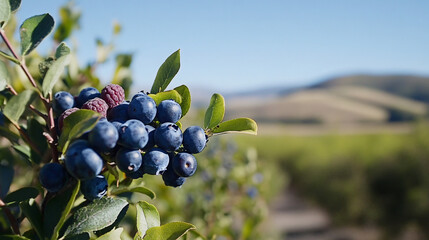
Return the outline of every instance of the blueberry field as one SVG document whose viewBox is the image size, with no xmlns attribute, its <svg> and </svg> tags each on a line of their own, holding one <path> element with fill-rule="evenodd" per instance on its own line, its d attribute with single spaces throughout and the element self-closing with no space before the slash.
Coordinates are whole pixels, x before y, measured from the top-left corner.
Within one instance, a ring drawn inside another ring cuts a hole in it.
<svg viewBox="0 0 429 240">
<path fill-rule="evenodd" d="M 427 136 L 429 132 L 429 127 L 425 122 L 413 124 L 413 132 L 402 134 L 359 134 L 347 135 L 331 134 L 319 136 L 293 136 L 289 135 L 248 137 L 239 136 L 235 138 L 240 147 L 251 146 L 256 148 L 261 161 L 278 166 L 288 179 L 285 189 L 292 189 L 313 204 L 321 207 L 328 212 L 331 217 L 333 226 L 359 226 L 364 229 L 369 226 L 375 226 L 380 231 L 377 236 L 390 238 L 399 236 L 411 228 L 416 229 L 423 237 L 427 232 L 426 217 L 429 213 L 428 202 L 428 150 L 429 142 Z"/>
</svg>

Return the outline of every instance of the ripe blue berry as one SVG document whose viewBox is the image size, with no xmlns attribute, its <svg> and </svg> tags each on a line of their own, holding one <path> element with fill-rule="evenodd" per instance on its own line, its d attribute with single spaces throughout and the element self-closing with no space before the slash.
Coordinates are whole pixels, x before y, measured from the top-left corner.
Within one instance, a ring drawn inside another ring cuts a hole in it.
<svg viewBox="0 0 429 240">
<path fill-rule="evenodd" d="M 74 107 L 74 98 L 70 93 L 63 91 L 59 91 L 61 92 L 57 92 L 54 96 L 53 105 L 54 110 L 59 114 L 60 114 L 66 110 Z"/>
<path fill-rule="evenodd" d="M 125 148 L 122 148 L 116 153 L 116 157 L 115 157 L 118 168 L 122 171 L 128 174 L 134 172 L 138 171 L 138 170 L 142 164 L 142 156 L 139 150 L 134 150 Z"/>
<path fill-rule="evenodd" d="M 145 126 L 141 121 L 132 119 L 133 120 L 129 120 L 122 124 L 119 130 L 119 139 L 118 144 L 127 148 L 134 149 L 140 149 L 144 148 L 148 141 L 148 134 L 146 130 Z"/>
<path fill-rule="evenodd" d="M 95 88 L 93 87 L 90 87 L 82 89 L 77 98 L 77 105 L 75 105 L 79 108 L 87 101 L 97 97 L 101 97 L 101 95 L 99 91 Z"/>
<path fill-rule="evenodd" d="M 168 152 L 170 152 L 174 151 L 178 149 L 182 143 L 182 133 L 180 128 L 176 125 L 172 123 L 167 122 L 160 125 L 155 131 L 155 142 L 159 147 Z"/>
<path fill-rule="evenodd" d="M 186 151 L 190 153 L 198 153 L 202 151 L 206 145 L 207 139 L 206 135 L 204 131 L 201 127 L 197 126 L 191 126 L 184 131 L 183 136 L 183 145 Z"/>
<path fill-rule="evenodd" d="M 172 160 L 172 167 L 176 174 L 182 177 L 188 177 L 192 176 L 195 172 L 197 167 L 197 162 L 195 158 L 192 154 L 186 153 L 178 153 Z"/>
<path fill-rule="evenodd" d="M 41 185 L 45 188 L 50 192 L 57 192 L 62 188 L 63 188 L 68 178 L 68 176 L 65 168 L 61 164 L 57 163 L 48 163 L 42 167 L 39 174 L 39 178 Z"/>
<path fill-rule="evenodd" d="M 90 200 L 99 199 L 103 197 L 107 192 L 108 185 L 107 181 L 103 175 L 99 175 L 95 177 L 81 182 L 80 190 L 83 195 L 84 195 L 85 199 Z"/>
<path fill-rule="evenodd" d="M 145 154 L 143 158 L 143 169 L 144 173 L 150 174 L 153 175 L 157 175 L 161 174 L 166 170 L 169 163 L 169 157 L 168 153 L 161 149 L 157 148 L 153 148 Z"/>
<path fill-rule="evenodd" d="M 117 142 L 119 138 L 119 134 L 117 128 L 111 123 L 106 120 L 100 120 L 96 125 L 89 133 L 88 139 L 91 146 L 100 152 L 107 152 L 111 150 L 115 147 Z"/>
<path fill-rule="evenodd" d="M 65 155 L 65 160 L 64 160 L 67 171 L 74 177 L 81 180 L 85 180 L 90 179 L 96 176 L 101 172 L 103 165 L 103 161 L 99 155 L 91 148 L 86 140 L 77 140 L 70 145 Z"/>
<path fill-rule="evenodd" d="M 135 98 L 131 101 L 129 105 L 128 112 L 129 117 L 133 119 L 137 119 L 141 121 L 145 124 L 148 124 L 152 122 L 156 116 L 157 112 L 156 104 L 154 100 L 148 96 L 147 95 L 143 95 Z"/>
<path fill-rule="evenodd" d="M 107 117 L 108 120 L 112 122 L 114 121 L 122 123 L 126 122 L 129 118 L 128 113 L 128 108 L 129 104 L 128 102 L 124 102 L 108 110 Z"/>
<path fill-rule="evenodd" d="M 158 120 L 162 123 L 168 122 L 175 123 L 180 120 L 182 113 L 181 106 L 176 102 L 172 100 L 163 100 L 158 106 L 157 112 L 157 116 Z"/>
<path fill-rule="evenodd" d="M 162 175 L 162 178 L 166 186 L 175 187 L 179 187 L 183 185 L 187 178 L 181 177 L 175 173 L 173 169 L 171 168 L 171 164 L 170 164 L 167 169 Z"/>
<path fill-rule="evenodd" d="M 138 97 L 146 96 L 148 95 L 141 91 L 137 93 L 132 97 L 131 101 Z"/>
<path fill-rule="evenodd" d="M 141 150 L 146 151 L 154 147 L 155 145 L 155 141 L 154 136 L 155 132 L 155 128 L 149 125 L 145 125 L 146 130 L 148 133 L 148 141 L 146 145 L 146 146 Z"/>
<path fill-rule="evenodd" d="M 128 173 L 125 175 L 128 177 L 134 179 L 142 178 L 144 174 L 143 167 L 143 162 L 142 164 L 138 170 L 134 172 Z"/>
</svg>

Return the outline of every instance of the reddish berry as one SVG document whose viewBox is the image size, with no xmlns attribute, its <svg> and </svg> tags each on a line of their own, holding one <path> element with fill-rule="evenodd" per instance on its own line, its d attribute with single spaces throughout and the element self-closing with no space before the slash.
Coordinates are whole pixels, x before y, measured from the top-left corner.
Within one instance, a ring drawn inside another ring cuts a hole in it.
<svg viewBox="0 0 429 240">
<path fill-rule="evenodd" d="M 106 102 L 103 99 L 99 98 L 95 98 L 88 101 L 82 105 L 82 109 L 87 109 L 92 110 L 99 113 L 104 117 L 106 117 L 108 106 Z"/>
<path fill-rule="evenodd" d="M 125 95 L 124 90 L 121 86 L 114 84 L 110 84 L 103 88 L 101 94 L 101 98 L 106 102 L 110 109 L 118 105 L 124 101 L 125 99 Z"/>
<path fill-rule="evenodd" d="M 80 109 L 78 108 L 71 108 L 66 110 L 59 116 L 58 121 L 58 126 L 60 130 L 64 127 L 63 126 L 64 119 L 68 117 L 71 113 L 75 112 Z"/>
</svg>

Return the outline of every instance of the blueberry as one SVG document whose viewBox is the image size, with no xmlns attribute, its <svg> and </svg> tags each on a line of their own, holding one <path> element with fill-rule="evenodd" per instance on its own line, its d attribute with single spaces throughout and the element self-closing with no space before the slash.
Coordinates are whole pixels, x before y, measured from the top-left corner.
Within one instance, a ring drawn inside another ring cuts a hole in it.
<svg viewBox="0 0 429 240">
<path fill-rule="evenodd" d="M 96 88 L 92 87 L 88 87 L 81 90 L 78 96 L 76 106 L 80 108 L 83 104 L 89 100 L 90 100 L 97 97 L 101 98 L 101 94 Z"/>
<path fill-rule="evenodd" d="M 175 173 L 173 169 L 171 167 L 171 163 L 165 172 L 162 174 L 162 178 L 166 186 L 175 187 L 179 187 L 183 185 L 187 178 L 181 177 Z"/>
<path fill-rule="evenodd" d="M 137 93 L 132 97 L 131 101 L 138 97 L 143 97 L 148 95 L 141 91 Z"/>
<path fill-rule="evenodd" d="M 127 174 L 138 171 L 138 170 L 142 164 L 142 156 L 139 150 L 134 150 L 125 148 L 121 148 L 116 154 L 116 163 L 119 169 Z"/>
<path fill-rule="evenodd" d="M 148 133 L 148 141 L 146 145 L 142 150 L 145 151 L 147 151 L 155 146 L 155 141 L 154 136 L 155 132 L 155 128 L 149 125 L 145 125 L 146 130 Z"/>
<path fill-rule="evenodd" d="M 60 114 L 66 110 L 74 107 L 74 97 L 69 93 L 65 91 L 59 91 L 61 92 L 57 92 L 54 96 L 53 105 L 53 109 L 59 114 Z"/>
<path fill-rule="evenodd" d="M 155 136 L 155 142 L 159 147 L 168 152 L 170 152 L 174 151 L 178 149 L 182 143 L 182 133 L 180 128 L 176 125 L 172 123 L 167 122 L 160 125 L 155 131 L 154 138 Z"/>
<path fill-rule="evenodd" d="M 141 121 L 145 124 L 148 124 L 152 122 L 156 116 L 157 112 L 157 109 L 155 101 L 147 95 L 143 95 L 135 98 L 130 102 L 128 109 L 128 113 L 129 117 L 133 119 L 137 119 Z"/>
<path fill-rule="evenodd" d="M 125 175 L 128 177 L 134 179 L 142 178 L 144 174 L 143 165 L 143 163 L 138 170 L 134 172 L 128 173 Z"/>
<path fill-rule="evenodd" d="M 119 134 L 120 128 L 121 127 L 123 123 L 115 121 L 111 122 L 110 122 L 117 130 Z"/>
<path fill-rule="evenodd" d="M 246 194 L 252 199 L 254 199 L 258 194 L 258 189 L 254 187 L 250 187 L 250 188 L 246 190 Z"/>
<path fill-rule="evenodd" d="M 186 151 L 190 153 L 198 153 L 202 151 L 206 145 L 207 139 L 206 135 L 204 131 L 201 127 L 197 126 L 191 126 L 184 131 L 183 136 L 183 145 Z"/>
<path fill-rule="evenodd" d="M 81 182 L 80 190 L 83 195 L 84 195 L 85 199 L 90 200 L 99 199 L 106 195 L 107 191 L 108 185 L 107 181 L 103 175 L 99 175 L 95 177 L 88 180 L 85 180 Z"/>
<path fill-rule="evenodd" d="M 157 112 L 157 116 L 158 120 L 162 123 L 168 122 L 175 123 L 180 120 L 182 113 L 181 106 L 176 102 L 172 100 L 163 100 L 158 106 Z"/>
<path fill-rule="evenodd" d="M 161 149 L 157 148 L 153 148 L 145 154 L 143 158 L 143 169 L 144 173 L 150 174 L 153 175 L 157 175 L 161 174 L 166 170 L 169 163 L 169 157 L 168 153 Z"/>
<path fill-rule="evenodd" d="M 110 108 L 107 115 L 107 119 L 112 122 L 114 121 L 123 123 L 127 121 L 129 119 L 128 112 L 128 108 L 129 104 L 128 102 L 124 102 L 116 106 L 111 109 Z"/>
<path fill-rule="evenodd" d="M 105 120 L 100 120 L 96 125 L 89 133 L 88 139 L 91 146 L 95 148 L 97 151 L 102 152 L 107 152 L 111 150 L 115 147 L 117 142 L 119 138 L 119 134 L 117 128 L 111 123 Z"/>
<path fill-rule="evenodd" d="M 172 160 L 172 167 L 176 174 L 182 177 L 188 177 L 192 176 L 195 172 L 197 167 L 197 162 L 195 158 L 192 154 L 186 153 L 178 153 Z"/>
<path fill-rule="evenodd" d="M 65 155 L 65 160 L 64 160 L 67 171 L 74 177 L 81 180 L 85 180 L 90 179 L 98 175 L 101 171 L 103 167 L 103 161 L 99 155 L 90 147 L 88 141 L 84 140 L 77 140 L 70 145 Z"/>
<path fill-rule="evenodd" d="M 68 176 L 65 168 L 61 164 L 57 163 L 48 163 L 41 168 L 39 175 L 39 179 L 42 186 L 50 192 L 57 192 L 63 188 L 68 178 Z"/>
<path fill-rule="evenodd" d="M 127 148 L 134 149 L 139 149 L 144 148 L 148 141 L 148 134 L 146 130 L 145 126 L 141 121 L 137 120 L 131 119 L 122 124 L 119 130 L 119 139 L 118 144 Z"/>
</svg>

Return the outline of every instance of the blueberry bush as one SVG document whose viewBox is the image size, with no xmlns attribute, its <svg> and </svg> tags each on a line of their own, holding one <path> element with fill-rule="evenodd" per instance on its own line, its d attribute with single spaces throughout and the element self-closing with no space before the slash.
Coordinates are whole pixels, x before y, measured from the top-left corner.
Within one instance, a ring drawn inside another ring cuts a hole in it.
<svg viewBox="0 0 429 240">
<path fill-rule="evenodd" d="M 95 72 L 95 68 L 106 60 L 113 45 L 98 41 L 99 52 L 96 62 L 80 69 L 73 50 L 63 41 L 69 37 L 80 15 L 69 6 L 62 8 L 61 22 L 53 33 L 56 46 L 50 57 L 42 57 L 34 50 L 54 29 L 54 19 L 47 13 L 28 18 L 19 27 L 19 42 L 13 39 L 16 22 L 14 15 L 21 4 L 21 0 L 0 0 L 0 34 L 2 39 L 0 69 L 0 134 L 3 138 L 0 143 L 0 154 L 2 158 L 0 169 L 0 239 L 120 239 L 122 235 L 137 239 L 177 239 L 191 233 L 198 238 L 214 237 L 214 233 L 210 230 L 203 234 L 192 224 L 180 221 L 172 221 L 161 225 L 160 216 L 155 205 L 143 200 L 132 201 L 135 193 L 155 200 L 156 194 L 150 187 L 151 181 L 146 181 L 142 176 L 155 175 L 169 188 L 176 188 L 192 181 L 191 177 L 197 172 L 199 154 L 205 149 L 209 139 L 216 135 L 234 132 L 257 134 L 257 124 L 250 118 L 241 118 L 224 121 L 225 101 L 221 94 L 214 94 L 205 113 L 203 124 L 186 127 L 181 123 L 191 107 L 191 93 L 184 84 L 169 90 L 169 84 L 180 69 L 180 50 L 171 54 L 160 67 L 149 93 L 142 90 L 130 97 L 131 78 L 129 68 L 132 58 L 131 54 L 118 54 L 112 82 L 103 87 Z M 257 195 L 258 189 L 250 186 L 244 191 L 251 198 Z M 132 223 L 126 234 L 119 224 L 124 220 Z M 19 188 L 9 191 L 12 182 L 19 182 Z M 155 201 L 166 202 L 162 193 Z M 25 171 L 15 165 L 22 165 L 31 171 Z M 118 24 L 114 29 L 114 35 L 120 31 Z M 247 223 L 249 236 L 252 224 Z M 16 49 L 16 44 L 20 46 L 20 55 Z M 130 214 L 134 218 L 129 221 Z"/>
</svg>

